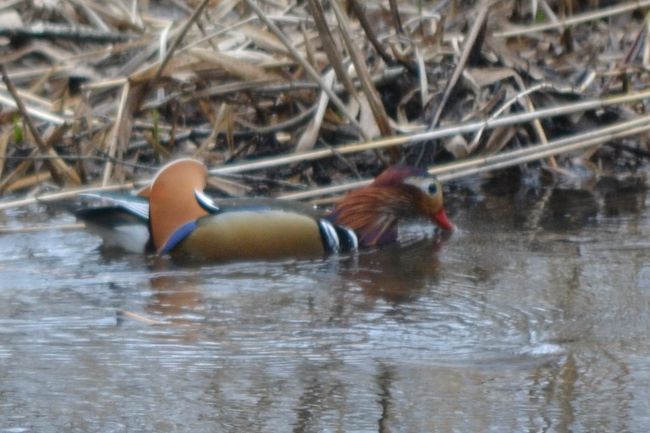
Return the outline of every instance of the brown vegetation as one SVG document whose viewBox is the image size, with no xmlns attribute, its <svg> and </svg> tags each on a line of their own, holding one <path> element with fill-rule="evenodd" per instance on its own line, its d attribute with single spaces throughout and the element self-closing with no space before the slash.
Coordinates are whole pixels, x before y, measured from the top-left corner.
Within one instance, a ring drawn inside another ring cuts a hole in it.
<svg viewBox="0 0 650 433">
<path fill-rule="evenodd" d="M 645 12 L 650 0 L 629 3 L 507 0 L 494 2 L 313 0 L 299 2 L 262 0 L 102 2 L 94 0 L 7 0 L 0 3 L 0 179 L 0 194 L 15 191 L 42 196 L 48 186 L 112 186 L 149 177 L 153 170 L 172 157 L 192 156 L 205 160 L 215 175 L 210 185 L 229 195 L 272 194 L 301 199 L 352 188 L 387 164 L 401 162 L 427 166 L 446 179 L 534 161 L 556 173 L 567 173 L 576 163 L 597 173 L 608 167 L 629 170 L 645 164 L 650 118 L 645 115 L 649 91 L 650 40 Z M 305 193 L 301 190 L 329 184 L 337 186 Z M 556 161 L 554 155 L 572 155 Z"/>
</svg>

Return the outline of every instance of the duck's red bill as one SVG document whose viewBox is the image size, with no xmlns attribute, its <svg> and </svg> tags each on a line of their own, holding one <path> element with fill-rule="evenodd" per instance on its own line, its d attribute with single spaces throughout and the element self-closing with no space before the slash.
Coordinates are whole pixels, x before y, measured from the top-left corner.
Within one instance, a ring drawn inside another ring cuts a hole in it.
<svg viewBox="0 0 650 433">
<path fill-rule="evenodd" d="M 450 231 L 454 229 L 454 226 L 448 218 L 446 214 L 445 210 L 444 208 L 433 214 L 433 219 L 436 224 L 444 230 L 446 230 Z"/>
</svg>

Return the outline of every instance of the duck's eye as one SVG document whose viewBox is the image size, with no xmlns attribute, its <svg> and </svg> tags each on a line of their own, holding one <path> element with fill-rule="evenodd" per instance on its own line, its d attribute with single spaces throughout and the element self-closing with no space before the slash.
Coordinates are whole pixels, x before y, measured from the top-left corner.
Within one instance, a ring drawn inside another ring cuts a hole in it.
<svg viewBox="0 0 650 433">
<path fill-rule="evenodd" d="M 428 191 L 431 195 L 435 195 L 437 193 L 438 189 L 437 185 L 435 183 L 431 183 L 428 187 Z"/>
</svg>

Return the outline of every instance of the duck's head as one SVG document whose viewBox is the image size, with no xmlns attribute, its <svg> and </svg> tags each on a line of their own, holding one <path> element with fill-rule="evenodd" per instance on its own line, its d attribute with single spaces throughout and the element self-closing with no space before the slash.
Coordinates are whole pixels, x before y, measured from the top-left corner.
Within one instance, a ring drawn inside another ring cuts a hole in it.
<svg viewBox="0 0 650 433">
<path fill-rule="evenodd" d="M 424 169 L 408 166 L 394 166 L 387 169 L 378 176 L 371 185 L 375 187 L 386 187 L 395 194 L 395 199 L 404 203 L 407 208 L 407 200 L 416 212 L 430 219 L 444 230 L 453 230 L 454 226 L 447 217 L 444 205 L 442 186 L 438 180 L 427 173 Z"/>
<path fill-rule="evenodd" d="M 180 228 L 202 216 L 209 214 L 198 202 L 195 193 L 202 192 L 206 184 L 207 169 L 202 162 L 192 159 L 180 159 L 171 162 L 161 168 L 153 180 L 149 188 L 141 193 L 149 197 L 150 209 L 150 226 L 153 244 L 157 253 L 161 252 Z"/>
<path fill-rule="evenodd" d="M 400 218 L 420 215 L 428 218 L 444 230 L 450 231 L 455 228 L 448 218 L 445 211 L 441 184 L 438 180 L 428 174 L 426 170 L 409 166 L 392 166 L 381 173 L 369 186 L 349 193 L 336 207 L 332 215 L 332 221 L 347 226 L 356 232 L 361 244 L 367 246 L 379 245 L 394 241 L 397 236 L 397 223 Z"/>
</svg>

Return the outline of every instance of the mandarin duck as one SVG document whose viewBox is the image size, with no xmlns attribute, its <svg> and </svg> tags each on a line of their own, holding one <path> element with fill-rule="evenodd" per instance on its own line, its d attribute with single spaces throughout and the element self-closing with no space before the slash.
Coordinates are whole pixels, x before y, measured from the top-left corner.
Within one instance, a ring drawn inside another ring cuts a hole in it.
<svg viewBox="0 0 650 433">
<path fill-rule="evenodd" d="M 192 159 L 179 159 L 161 168 L 149 186 L 138 195 L 102 194 L 90 195 L 108 203 L 102 206 L 78 209 L 75 213 L 93 231 L 102 236 L 106 246 L 117 246 L 132 252 L 146 252 L 209 261 L 290 257 L 318 256 L 383 245 L 397 240 L 399 219 L 407 216 L 422 215 L 429 218 L 444 230 L 452 231 L 454 227 L 444 211 L 441 184 L 424 170 L 407 166 L 394 166 L 387 169 L 368 186 L 349 193 L 337 204 L 332 212 L 324 215 L 305 204 L 276 199 L 256 198 L 213 200 L 203 193 L 206 183 L 207 170 L 204 164 Z"/>
</svg>

